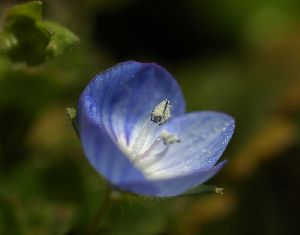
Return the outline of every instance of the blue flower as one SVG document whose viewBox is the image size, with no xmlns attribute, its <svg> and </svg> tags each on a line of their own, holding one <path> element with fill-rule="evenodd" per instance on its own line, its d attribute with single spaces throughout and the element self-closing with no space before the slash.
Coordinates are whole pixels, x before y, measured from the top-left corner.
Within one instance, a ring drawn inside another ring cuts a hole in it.
<svg viewBox="0 0 300 235">
<path fill-rule="evenodd" d="M 79 135 L 86 155 L 91 165 L 102 175 L 114 185 L 123 190 L 142 195 L 161 196 L 173 196 L 178 195 L 206 181 L 217 173 L 224 166 L 225 161 L 217 163 L 232 136 L 234 129 L 234 119 L 227 114 L 211 111 L 185 113 L 185 102 L 181 91 L 175 79 L 162 67 L 154 63 L 144 63 L 129 61 L 117 65 L 97 75 L 87 86 L 81 95 L 78 106 L 78 115 L 77 119 Z"/>
</svg>

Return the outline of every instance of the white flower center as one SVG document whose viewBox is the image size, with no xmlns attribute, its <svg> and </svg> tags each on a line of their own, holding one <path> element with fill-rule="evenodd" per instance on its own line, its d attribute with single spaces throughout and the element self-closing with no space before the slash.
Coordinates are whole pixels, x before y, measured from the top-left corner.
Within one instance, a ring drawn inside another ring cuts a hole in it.
<svg viewBox="0 0 300 235">
<path fill-rule="evenodd" d="M 124 141 L 119 142 L 119 145 L 122 151 L 126 154 L 136 167 L 142 170 L 145 175 L 150 178 L 152 177 L 153 173 L 148 169 L 164 157 L 167 153 L 169 149 L 170 145 L 181 142 L 177 136 L 162 128 L 162 127 L 171 117 L 171 109 L 170 100 L 165 99 L 155 106 L 150 115 L 138 129 L 134 138 L 131 144 L 127 145 L 124 144 Z"/>
</svg>

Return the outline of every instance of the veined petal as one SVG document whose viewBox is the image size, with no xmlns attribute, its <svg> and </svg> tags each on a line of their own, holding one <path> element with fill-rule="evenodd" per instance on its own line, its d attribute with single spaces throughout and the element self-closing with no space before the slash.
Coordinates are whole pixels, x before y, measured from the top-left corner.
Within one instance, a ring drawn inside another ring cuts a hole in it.
<svg viewBox="0 0 300 235">
<path fill-rule="evenodd" d="M 187 175 L 183 175 L 167 179 L 148 181 L 137 181 L 120 185 L 123 189 L 139 194 L 151 196 L 156 196 L 167 197 L 179 195 L 194 187 L 203 183 L 215 175 L 224 165 L 227 161 L 222 161 L 215 166 L 208 170 L 198 170 L 192 173 Z"/>
<path fill-rule="evenodd" d="M 168 99 L 173 106 L 172 113 L 174 117 L 178 116 L 184 113 L 185 107 L 185 103 L 180 89 L 175 80 L 165 69 L 158 65 L 153 63 L 142 63 L 131 61 L 118 64 L 117 65 L 97 75 L 87 86 L 80 97 L 79 108 L 79 112 L 85 112 L 92 109 L 94 122 L 116 142 L 121 139 L 129 146 L 132 141 L 132 137 L 137 131 L 137 127 L 142 125 L 145 119 L 148 118 L 153 108 L 164 99 Z M 86 102 L 86 100 L 92 100 L 92 102 Z"/>
<path fill-rule="evenodd" d="M 175 143 L 171 145 L 166 156 L 156 163 L 147 169 L 148 174 L 151 174 L 151 178 L 171 178 L 180 175 L 185 175 L 200 169 L 204 170 L 209 169 L 215 165 L 224 151 L 228 143 L 232 136 L 234 129 L 234 119 L 229 115 L 222 113 L 209 111 L 190 113 L 176 118 L 170 121 L 164 128 L 173 134 L 175 134 L 182 141 L 179 143 Z"/>
<path fill-rule="evenodd" d="M 137 169 L 133 165 L 129 160 L 119 149 L 106 132 L 101 129 L 95 121 L 94 118 L 95 113 L 91 107 L 94 107 L 88 103 L 93 101 L 87 98 L 85 101 L 85 104 L 87 109 L 78 113 L 79 130 L 81 142 L 83 146 L 84 152 L 92 166 L 96 169 L 96 171 L 105 177 L 111 182 L 116 185 L 122 183 L 126 183 L 134 181 L 138 179 L 144 181 L 145 179 L 143 174 Z"/>
</svg>

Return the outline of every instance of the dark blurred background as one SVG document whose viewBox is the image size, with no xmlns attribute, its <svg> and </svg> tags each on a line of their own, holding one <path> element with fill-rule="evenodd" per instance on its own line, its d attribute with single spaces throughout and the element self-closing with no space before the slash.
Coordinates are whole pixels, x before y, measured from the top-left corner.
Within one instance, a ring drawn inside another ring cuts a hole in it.
<svg viewBox="0 0 300 235">
<path fill-rule="evenodd" d="M 167 68 L 177 79 L 182 88 L 186 99 L 188 111 L 203 110 L 216 110 L 229 113 L 236 118 L 236 131 L 223 157 L 230 161 L 220 174 L 208 183 L 227 188 L 224 195 L 207 195 L 199 197 L 172 199 L 128 199 L 117 202 L 101 225 L 99 234 L 158 235 L 262 234 L 267 235 L 297 234 L 299 230 L 300 206 L 299 196 L 300 138 L 300 0 L 254 0 L 250 1 L 224 0 L 209 1 L 187 0 L 55 0 L 43 1 L 42 11 L 44 20 L 50 20 L 69 29 L 75 36 L 53 25 L 62 36 L 51 40 L 40 27 L 39 20 L 15 12 L 8 14 L 6 9 L 22 1 L 1 0 L 0 5 L 2 49 L 0 56 L 0 234 L 10 235 L 19 234 L 80 234 L 101 203 L 103 196 L 103 181 L 87 162 L 75 133 L 65 115 L 65 107 L 76 106 L 79 95 L 89 80 L 97 73 L 121 61 L 132 60 L 157 62 Z M 73 50 L 64 50 L 71 45 Z"/>
</svg>

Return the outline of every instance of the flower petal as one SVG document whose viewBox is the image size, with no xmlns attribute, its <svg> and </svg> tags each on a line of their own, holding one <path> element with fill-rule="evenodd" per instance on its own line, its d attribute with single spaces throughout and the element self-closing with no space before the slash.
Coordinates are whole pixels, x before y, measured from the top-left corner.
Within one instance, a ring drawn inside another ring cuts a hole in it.
<svg viewBox="0 0 300 235">
<path fill-rule="evenodd" d="M 145 119 L 149 117 L 153 108 L 164 99 L 169 99 L 173 106 L 172 113 L 175 117 L 184 113 L 185 107 L 185 103 L 180 89 L 175 80 L 165 69 L 158 65 L 153 63 L 142 63 L 131 61 L 118 64 L 117 65 L 97 75 L 86 87 L 81 96 L 79 104 L 79 109 L 85 112 L 85 109 L 93 109 L 94 114 L 93 118 L 96 124 L 109 134 L 115 142 L 121 138 L 125 141 L 128 146 L 132 140 L 133 133 L 137 132 L 137 126 L 141 126 Z M 86 107 L 85 101 L 88 97 L 92 100 L 91 107 Z"/>
<path fill-rule="evenodd" d="M 83 104 L 79 106 L 80 108 L 78 114 L 79 131 L 81 142 L 83 146 L 84 152 L 92 166 L 96 169 L 96 171 L 105 177 L 111 182 L 116 185 L 123 183 L 134 181 L 138 179 L 144 181 L 145 179 L 142 173 L 137 169 L 133 165 L 128 159 L 127 157 L 123 155 L 116 145 L 108 135 L 98 125 L 97 121 L 95 121 L 95 117 L 97 120 L 97 111 L 92 103 L 94 101 L 90 98 L 86 97 Z"/>
<path fill-rule="evenodd" d="M 208 111 L 190 113 L 173 119 L 164 127 L 170 132 L 176 135 L 182 142 L 172 144 L 166 156 L 146 170 L 154 178 L 167 178 L 182 174 L 186 175 L 199 169 L 209 169 L 215 165 L 224 151 L 228 143 L 232 136 L 234 129 L 234 119 L 229 115 L 223 113 Z"/>
<path fill-rule="evenodd" d="M 120 186 L 124 189 L 138 194 L 150 196 L 154 196 L 167 197 L 179 195 L 194 187 L 203 183 L 215 175 L 224 165 L 227 161 L 222 161 L 212 168 L 208 170 L 202 171 L 204 170 L 198 170 L 188 175 L 183 175 L 176 177 L 168 179 L 149 181 L 140 181 L 122 184 Z"/>
</svg>

